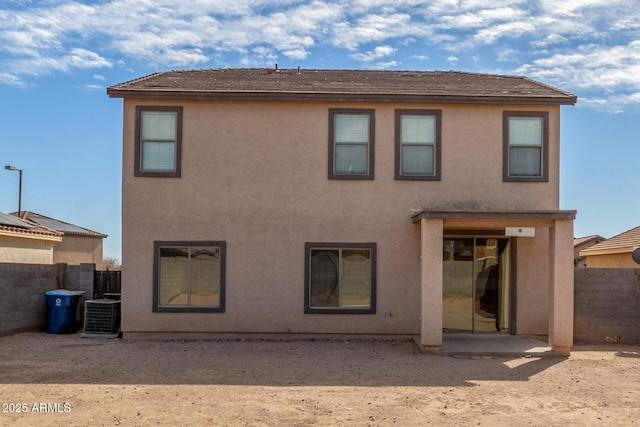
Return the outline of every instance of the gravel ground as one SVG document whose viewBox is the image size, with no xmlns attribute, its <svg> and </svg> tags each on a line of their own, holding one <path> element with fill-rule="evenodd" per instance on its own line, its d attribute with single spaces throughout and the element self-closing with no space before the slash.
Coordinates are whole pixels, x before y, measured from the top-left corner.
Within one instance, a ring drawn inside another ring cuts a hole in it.
<svg viewBox="0 0 640 427">
<path fill-rule="evenodd" d="M 81 338 L 80 334 L 54 335 L 43 333 L 27 333 L 0 338 L 0 425 L 40 426 L 255 425 L 356 425 L 360 426 L 413 425 L 530 425 L 535 426 L 640 425 L 640 346 L 576 346 L 570 357 L 486 357 L 468 358 L 420 354 L 413 341 L 347 340 L 217 340 L 139 341 L 93 338 Z"/>
</svg>

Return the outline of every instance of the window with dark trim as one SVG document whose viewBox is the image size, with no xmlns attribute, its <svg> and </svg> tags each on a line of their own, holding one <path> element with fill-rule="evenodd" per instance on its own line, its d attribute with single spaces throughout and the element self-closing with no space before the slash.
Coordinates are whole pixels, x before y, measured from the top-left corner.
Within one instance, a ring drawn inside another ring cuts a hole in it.
<svg viewBox="0 0 640 427">
<path fill-rule="evenodd" d="M 505 111 L 503 115 L 503 138 L 504 142 L 503 159 L 503 181 L 509 181 L 524 182 L 528 181 L 537 182 L 548 182 L 548 141 L 549 137 L 548 124 L 548 112 Z"/>
<path fill-rule="evenodd" d="M 376 314 L 376 243 L 305 243 L 305 301 L 304 309 L 305 313 L 357 314 Z"/>
<path fill-rule="evenodd" d="M 136 106 L 134 176 L 163 177 L 180 177 L 181 171 L 182 118 L 182 107 Z"/>
<path fill-rule="evenodd" d="M 329 109 L 329 168 L 328 175 L 329 179 L 363 179 L 370 180 L 374 179 L 375 113 L 373 109 Z"/>
<path fill-rule="evenodd" d="M 226 241 L 155 241 L 154 245 L 153 312 L 225 312 L 225 273 Z"/>
<path fill-rule="evenodd" d="M 441 175 L 440 167 L 441 163 L 441 110 L 396 110 L 395 115 L 395 180 L 441 180 Z"/>
</svg>

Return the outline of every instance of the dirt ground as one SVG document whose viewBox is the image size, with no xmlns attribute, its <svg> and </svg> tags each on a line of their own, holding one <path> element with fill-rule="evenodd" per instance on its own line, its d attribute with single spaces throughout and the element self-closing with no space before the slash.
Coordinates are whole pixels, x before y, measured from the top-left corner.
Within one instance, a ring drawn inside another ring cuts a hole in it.
<svg viewBox="0 0 640 427">
<path fill-rule="evenodd" d="M 531 425 L 535 426 L 640 425 L 640 346 L 577 346 L 569 358 L 556 357 L 532 358 L 516 357 L 468 358 L 421 354 L 412 341 L 326 340 L 279 341 L 254 340 L 174 341 L 133 341 L 38 333 L 27 333 L 0 338 L 0 425 L 25 426 L 70 426 L 225 425 L 230 426 L 317 425 L 400 426 L 423 425 Z"/>
</svg>

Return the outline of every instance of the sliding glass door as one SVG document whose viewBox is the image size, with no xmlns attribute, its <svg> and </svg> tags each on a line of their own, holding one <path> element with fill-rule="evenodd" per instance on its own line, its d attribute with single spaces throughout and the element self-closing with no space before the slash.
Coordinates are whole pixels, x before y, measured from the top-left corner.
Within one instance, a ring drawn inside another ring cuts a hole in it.
<svg viewBox="0 0 640 427">
<path fill-rule="evenodd" d="M 443 329 L 450 331 L 481 332 L 508 332 L 510 315 L 510 275 L 509 238 L 470 237 L 468 238 L 445 238 L 443 242 Z"/>
</svg>

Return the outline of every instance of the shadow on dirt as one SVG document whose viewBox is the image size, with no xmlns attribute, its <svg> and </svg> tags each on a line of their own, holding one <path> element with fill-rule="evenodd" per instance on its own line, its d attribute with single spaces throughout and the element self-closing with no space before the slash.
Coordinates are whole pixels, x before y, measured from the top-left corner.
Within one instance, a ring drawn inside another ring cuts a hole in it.
<svg viewBox="0 0 640 427">
<path fill-rule="evenodd" d="M 140 341 L 82 338 L 78 335 L 51 335 L 43 333 L 28 333 L 0 338 L 0 384 L 180 384 L 282 386 L 360 386 L 364 387 L 413 386 L 473 386 L 475 381 L 527 381 L 533 376 L 568 359 L 561 357 L 528 358 L 514 357 L 474 357 L 464 358 L 421 354 L 412 341 L 358 340 L 207 340 Z"/>
<path fill-rule="evenodd" d="M 614 354 L 619 357 L 632 358 L 640 358 L 640 351 L 619 351 Z"/>
</svg>

